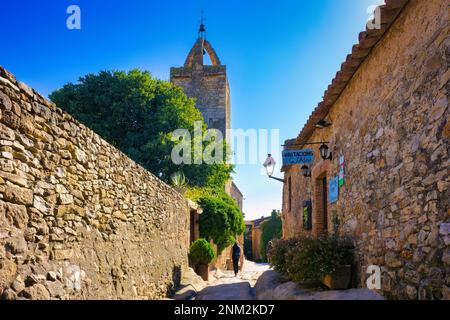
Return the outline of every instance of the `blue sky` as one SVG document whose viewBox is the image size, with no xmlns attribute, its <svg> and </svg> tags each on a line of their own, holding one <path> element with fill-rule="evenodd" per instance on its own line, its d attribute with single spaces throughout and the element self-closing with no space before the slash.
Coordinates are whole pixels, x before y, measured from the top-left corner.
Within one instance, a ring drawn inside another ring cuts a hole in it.
<svg viewBox="0 0 450 320">
<path fill-rule="evenodd" d="M 232 127 L 246 129 L 280 129 L 280 143 L 297 135 L 324 92 L 365 26 L 368 6 L 381 3 L 381 0 L 235 0 L 219 1 L 191 0 L 187 1 L 123 0 L 33 0 L 0 1 L 0 35 L 1 39 L 0 64 L 40 92 L 46 95 L 68 82 L 75 82 L 82 75 L 108 69 L 124 70 L 138 67 L 150 71 L 159 78 L 168 79 L 170 66 L 181 66 L 197 35 L 198 23 L 201 9 L 205 10 L 208 39 L 216 50 L 223 64 L 227 65 L 232 101 Z M 260 165 L 239 165 L 236 169 L 235 180 L 245 196 L 244 211 L 248 219 L 269 215 L 272 209 L 281 209 L 282 184 L 261 175 Z M 81 8 L 81 30 L 68 30 L 66 26 L 66 8 L 74 3 Z"/>
</svg>

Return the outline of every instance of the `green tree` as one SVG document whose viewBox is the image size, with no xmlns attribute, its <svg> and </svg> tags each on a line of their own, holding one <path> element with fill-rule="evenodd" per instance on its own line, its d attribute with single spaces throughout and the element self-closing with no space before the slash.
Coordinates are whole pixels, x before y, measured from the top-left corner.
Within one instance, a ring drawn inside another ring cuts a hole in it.
<svg viewBox="0 0 450 320">
<path fill-rule="evenodd" d="M 212 240 L 217 245 L 219 254 L 227 247 L 231 245 L 235 242 L 235 237 L 243 233 L 245 229 L 244 219 L 242 213 L 233 199 L 223 191 L 218 189 L 214 190 L 206 190 L 204 195 L 200 195 L 198 201 L 204 211 L 200 216 L 200 236 L 208 240 Z"/>
<path fill-rule="evenodd" d="M 79 83 L 75 84 L 70 83 L 50 94 L 50 99 L 81 122 L 93 130 L 134 160 L 163 180 L 169 183 L 172 173 L 181 172 L 185 175 L 190 186 L 203 186 L 223 188 L 225 184 L 230 178 L 233 167 L 226 164 L 202 164 L 198 165 L 190 164 L 175 165 L 171 158 L 172 149 L 178 142 L 173 139 L 172 132 L 177 129 L 187 129 L 193 138 L 194 126 L 195 121 L 202 121 L 202 133 L 206 130 L 202 115 L 195 106 L 195 101 L 187 97 L 181 89 L 168 82 L 153 78 L 149 72 L 135 69 L 128 72 L 116 71 L 103 71 L 97 74 L 89 74 L 79 79 Z M 202 142 L 203 149 L 211 142 Z M 194 153 L 192 148 L 192 159 Z"/>
<path fill-rule="evenodd" d="M 261 236 L 261 240 L 260 253 L 263 261 L 267 261 L 267 246 L 269 242 L 274 239 L 280 239 L 282 235 L 282 221 L 277 211 L 273 210 L 271 214 L 271 219 L 262 223 L 261 227 L 262 231 Z"/>
</svg>

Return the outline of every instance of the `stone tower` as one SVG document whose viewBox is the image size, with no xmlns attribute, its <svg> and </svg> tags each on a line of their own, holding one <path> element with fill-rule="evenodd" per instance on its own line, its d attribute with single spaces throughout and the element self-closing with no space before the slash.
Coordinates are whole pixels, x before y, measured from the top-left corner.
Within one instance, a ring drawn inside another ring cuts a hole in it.
<svg viewBox="0 0 450 320">
<path fill-rule="evenodd" d="M 227 77 L 226 66 L 222 65 L 215 51 L 206 38 L 203 22 L 200 27 L 199 36 L 189 53 L 183 67 L 172 67 L 170 71 L 170 79 L 173 84 L 182 87 L 187 96 L 197 99 L 196 106 L 202 114 L 205 122 L 209 128 L 214 128 L 220 130 L 225 140 L 230 126 L 230 94 L 228 81 Z M 204 65 L 204 55 L 209 54 L 212 65 Z"/>
<path fill-rule="evenodd" d="M 174 84 L 181 87 L 187 96 L 192 98 L 196 98 L 196 106 L 202 114 L 205 122 L 209 128 L 218 129 L 222 134 L 224 139 L 228 139 L 228 134 L 231 126 L 230 105 L 230 93 L 227 75 L 226 66 L 221 64 L 218 56 L 212 46 L 206 39 L 206 33 L 202 17 L 202 22 L 200 26 L 198 37 L 187 57 L 183 67 L 172 67 L 170 71 L 170 81 Z M 231 179 L 225 186 L 225 192 L 234 198 L 241 211 L 244 198 L 242 193 Z M 223 269 L 227 269 L 231 246 L 222 252 L 216 259 L 215 266 Z M 204 65 L 204 57 L 206 54 L 210 57 L 211 65 Z M 237 240 L 243 245 L 243 237 L 239 236 Z"/>
</svg>

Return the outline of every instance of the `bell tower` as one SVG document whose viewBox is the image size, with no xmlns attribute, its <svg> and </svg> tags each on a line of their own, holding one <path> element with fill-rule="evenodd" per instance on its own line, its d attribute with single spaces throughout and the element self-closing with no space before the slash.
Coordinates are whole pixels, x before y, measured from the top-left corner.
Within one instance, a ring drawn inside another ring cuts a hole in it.
<svg viewBox="0 0 450 320">
<path fill-rule="evenodd" d="M 170 71 L 170 81 L 174 84 L 181 87 L 187 96 L 196 99 L 196 106 L 203 116 L 205 122 L 209 128 L 218 129 L 222 134 L 224 139 L 228 140 L 231 121 L 230 112 L 230 93 L 228 80 L 226 66 L 222 64 L 216 52 L 210 43 L 206 38 L 206 30 L 202 13 L 202 17 L 198 32 L 198 37 L 186 58 L 184 66 L 180 67 L 172 67 Z M 225 184 L 225 192 L 231 196 L 236 202 L 241 211 L 244 199 L 243 195 L 234 182 L 231 180 Z M 216 267 L 227 269 L 227 259 L 230 255 L 230 248 L 228 248 L 216 259 Z M 209 56 L 212 65 L 205 65 L 204 55 Z M 243 237 L 239 236 L 237 240 L 243 246 Z"/>
<path fill-rule="evenodd" d="M 230 93 L 226 70 L 226 66 L 221 64 L 218 56 L 210 43 L 206 39 L 206 31 L 203 17 L 203 13 L 199 29 L 198 38 L 194 44 L 187 57 L 184 66 L 180 67 L 172 67 L 170 71 L 170 81 L 174 84 L 182 87 L 187 96 L 197 99 L 196 106 L 202 114 L 205 122 L 209 127 L 220 130 L 225 140 L 230 128 Z M 212 65 L 204 65 L 204 55 L 209 56 Z"/>
</svg>

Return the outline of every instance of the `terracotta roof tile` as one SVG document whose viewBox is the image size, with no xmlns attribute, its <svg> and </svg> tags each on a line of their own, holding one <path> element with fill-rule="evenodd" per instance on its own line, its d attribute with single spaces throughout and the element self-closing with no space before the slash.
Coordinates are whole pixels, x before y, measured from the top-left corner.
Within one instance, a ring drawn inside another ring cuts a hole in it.
<svg viewBox="0 0 450 320">
<path fill-rule="evenodd" d="M 356 72 L 365 59 L 376 45 L 383 37 L 386 32 L 390 27 L 410 0 L 386 0 L 386 4 L 380 6 L 381 14 L 381 29 L 370 29 L 366 27 L 366 30 L 359 34 L 359 42 L 352 47 L 352 53 L 346 56 L 346 60 L 342 63 L 341 68 L 337 73 L 335 77 L 330 84 L 324 94 L 323 99 L 313 111 L 304 127 L 302 129 L 296 140 L 297 144 L 306 143 L 315 128 L 315 124 L 326 116 L 333 105 L 337 100 Z"/>
</svg>

